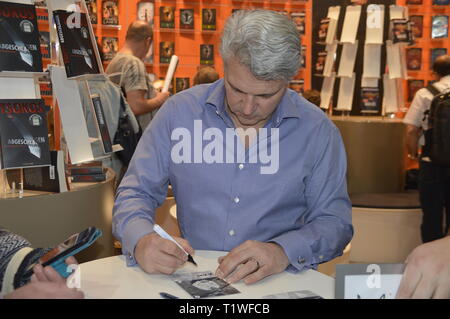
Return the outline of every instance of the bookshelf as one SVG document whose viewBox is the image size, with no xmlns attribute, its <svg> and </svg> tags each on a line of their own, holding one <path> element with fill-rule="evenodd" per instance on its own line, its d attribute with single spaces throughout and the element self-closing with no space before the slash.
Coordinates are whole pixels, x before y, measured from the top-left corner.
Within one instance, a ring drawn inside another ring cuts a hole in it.
<svg viewBox="0 0 450 319">
<path fill-rule="evenodd" d="M 421 49 L 420 66 L 415 70 L 411 70 L 411 66 L 408 71 L 408 80 L 404 82 L 405 101 L 407 101 L 408 108 L 415 93 L 420 87 L 420 83 L 426 86 L 433 80 L 432 71 L 432 50 L 439 49 L 446 49 L 448 54 L 450 51 L 450 42 L 448 37 L 438 38 L 431 38 L 433 17 L 441 15 L 450 16 L 450 5 L 434 5 L 434 0 L 423 0 L 419 1 L 401 0 L 397 0 L 398 4 L 406 6 L 408 9 L 410 18 L 422 20 L 422 27 L 418 26 L 416 41 L 414 45 L 408 47 L 407 49 Z M 411 87 L 411 84 L 417 84 L 417 87 Z M 422 81 L 424 82 L 413 82 L 415 81 Z"/>
<path fill-rule="evenodd" d="M 193 78 L 200 65 L 200 44 L 212 44 L 214 48 L 214 67 L 223 78 L 223 63 L 220 57 L 219 48 L 221 32 L 226 20 L 232 13 L 232 9 L 263 9 L 279 11 L 289 15 L 294 12 L 304 12 L 306 17 L 305 26 L 305 33 L 302 37 L 302 45 L 306 46 L 305 59 L 306 67 L 301 69 L 295 79 L 304 79 L 304 89 L 310 89 L 311 46 L 310 42 L 312 29 L 312 0 L 302 1 L 292 0 L 278 1 L 238 1 L 228 0 L 214 1 L 186 0 L 182 1 L 178 0 L 166 1 L 154 0 L 154 48 L 153 63 L 146 63 L 147 71 L 154 74 L 156 78 L 164 78 L 168 67 L 168 63 L 160 63 L 160 43 L 164 41 L 174 42 L 174 52 L 180 59 L 174 78 L 189 78 L 192 86 Z M 123 46 L 128 25 L 136 19 L 138 14 L 138 4 L 142 0 L 127 0 L 124 6 L 125 0 L 119 0 L 119 6 L 121 30 L 117 30 L 119 41 L 119 48 Z M 216 30 L 202 30 L 202 9 L 216 9 Z M 174 7 L 174 28 L 161 28 L 160 7 Z M 194 9 L 194 29 L 186 29 L 180 28 L 180 9 Z M 104 35 L 98 33 L 99 37 Z M 101 4 L 101 0 L 96 1 Z"/>
</svg>

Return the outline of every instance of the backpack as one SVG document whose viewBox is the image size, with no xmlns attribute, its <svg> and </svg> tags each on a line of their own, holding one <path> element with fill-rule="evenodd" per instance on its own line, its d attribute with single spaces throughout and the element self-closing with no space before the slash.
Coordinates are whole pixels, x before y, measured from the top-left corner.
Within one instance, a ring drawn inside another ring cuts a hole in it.
<svg viewBox="0 0 450 319">
<path fill-rule="evenodd" d="M 442 93 L 432 85 L 431 85 L 426 88 L 434 95 L 430 108 L 428 116 L 428 129 L 424 132 L 425 138 L 425 144 L 423 152 L 423 156 L 428 156 L 431 160 L 434 163 L 442 165 L 450 165 L 450 92 Z"/>
<path fill-rule="evenodd" d="M 123 165 L 127 167 L 129 164 L 137 146 L 139 141 L 142 134 L 142 129 L 139 125 L 139 131 L 136 133 L 131 122 L 130 115 L 127 113 L 123 95 L 121 95 L 120 101 L 120 105 L 118 127 L 116 133 L 114 137 L 114 144 L 119 144 L 122 146 L 123 150 L 115 153 Z"/>
<path fill-rule="evenodd" d="M 121 72 L 117 73 L 109 74 L 108 77 L 110 78 L 117 75 L 120 75 L 120 82 L 118 86 L 121 92 L 120 97 L 119 119 L 116 133 L 114 137 L 114 144 L 119 144 L 122 146 L 123 150 L 115 153 L 121 162 L 124 167 L 128 167 L 143 132 L 141 125 L 136 120 L 133 114 L 129 114 L 127 111 L 127 105 L 125 104 L 126 92 L 122 84 L 122 77 L 123 73 L 124 65 Z M 135 125 L 139 126 L 138 132 L 134 130 Z M 136 124 L 133 125 L 133 119 Z"/>
</svg>

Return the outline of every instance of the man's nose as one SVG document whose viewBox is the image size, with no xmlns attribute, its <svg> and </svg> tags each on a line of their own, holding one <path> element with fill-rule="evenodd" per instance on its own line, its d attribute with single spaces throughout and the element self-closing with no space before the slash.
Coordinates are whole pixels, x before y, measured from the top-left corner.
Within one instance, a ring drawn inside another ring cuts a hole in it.
<svg viewBox="0 0 450 319">
<path fill-rule="evenodd" d="M 247 116 L 252 114 L 254 112 L 255 106 L 255 97 L 252 95 L 246 94 L 244 98 L 243 105 L 242 113 Z"/>
</svg>

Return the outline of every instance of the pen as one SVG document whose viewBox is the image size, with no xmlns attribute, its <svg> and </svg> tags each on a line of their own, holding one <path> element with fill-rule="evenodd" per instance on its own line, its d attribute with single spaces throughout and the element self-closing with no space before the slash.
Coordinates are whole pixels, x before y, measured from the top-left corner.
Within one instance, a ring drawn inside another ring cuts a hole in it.
<svg viewBox="0 0 450 319">
<path fill-rule="evenodd" d="M 179 299 L 179 297 L 177 297 L 168 293 L 164 292 L 160 292 L 159 294 L 161 294 L 159 295 L 165 299 Z"/>
<path fill-rule="evenodd" d="M 197 264 L 194 260 L 192 256 L 185 251 L 185 249 L 166 232 L 157 224 L 154 224 L 153 230 L 160 236 L 173 242 L 188 256 L 188 261 L 192 263 L 197 266 Z"/>
</svg>

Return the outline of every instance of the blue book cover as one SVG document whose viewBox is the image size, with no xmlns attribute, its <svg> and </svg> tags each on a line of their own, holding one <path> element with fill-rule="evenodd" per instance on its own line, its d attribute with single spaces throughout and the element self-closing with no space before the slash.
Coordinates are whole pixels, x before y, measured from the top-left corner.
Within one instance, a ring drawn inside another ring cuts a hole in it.
<svg viewBox="0 0 450 319">
<path fill-rule="evenodd" d="M 436 38 L 448 38 L 448 29 L 449 17 L 446 15 L 438 15 L 432 17 L 432 21 L 431 38 L 435 39 Z"/>
<path fill-rule="evenodd" d="M 431 4 L 436 5 L 448 5 L 450 4 L 450 0 L 433 0 L 433 3 Z"/>
</svg>

